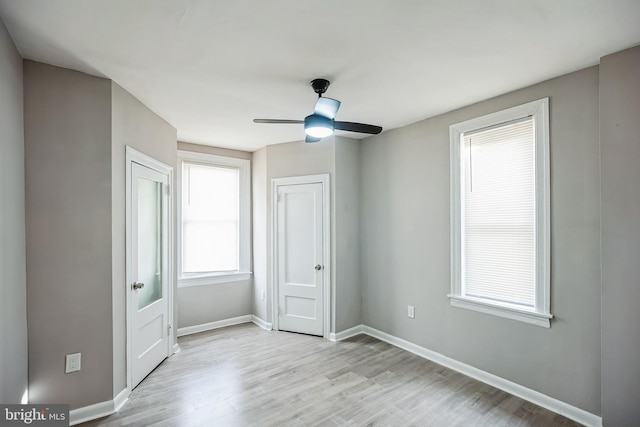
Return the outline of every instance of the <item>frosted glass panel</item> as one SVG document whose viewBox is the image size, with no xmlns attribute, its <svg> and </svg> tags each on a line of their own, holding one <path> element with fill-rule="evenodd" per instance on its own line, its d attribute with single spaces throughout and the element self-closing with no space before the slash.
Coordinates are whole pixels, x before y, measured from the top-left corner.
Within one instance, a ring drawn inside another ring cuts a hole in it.
<svg viewBox="0 0 640 427">
<path fill-rule="evenodd" d="M 162 269 L 162 231 L 161 227 L 162 221 L 162 184 L 145 178 L 138 178 L 138 201 L 138 282 L 144 283 L 144 287 L 138 290 L 138 308 L 142 309 L 162 297 L 161 273 Z"/>
</svg>

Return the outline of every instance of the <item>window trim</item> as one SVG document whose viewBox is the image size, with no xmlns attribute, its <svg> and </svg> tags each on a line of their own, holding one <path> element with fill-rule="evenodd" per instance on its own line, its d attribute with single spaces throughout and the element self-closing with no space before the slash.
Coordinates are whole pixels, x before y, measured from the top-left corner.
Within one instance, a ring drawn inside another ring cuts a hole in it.
<svg viewBox="0 0 640 427">
<path fill-rule="evenodd" d="M 550 309 L 550 190 L 549 145 L 549 97 L 538 100 L 454 124 L 450 126 L 450 156 L 451 250 L 451 292 L 448 296 L 452 306 L 473 310 L 549 328 L 552 315 Z M 463 134 L 525 118 L 533 115 L 535 126 L 535 145 L 536 257 L 536 289 L 535 306 L 532 311 L 515 305 L 466 296 L 462 288 L 462 249 L 461 157 L 461 143 Z"/>
<path fill-rule="evenodd" d="M 177 261 L 178 287 L 185 287 L 207 285 L 247 280 L 251 278 L 251 255 L 250 180 L 250 160 L 188 151 L 178 150 L 178 157 L 177 192 L 177 237 L 178 241 L 177 250 Z M 210 166 L 238 168 L 239 174 L 239 270 L 235 271 L 213 272 L 195 275 L 184 276 L 182 270 L 182 183 L 183 166 L 184 162 L 200 164 Z"/>
</svg>

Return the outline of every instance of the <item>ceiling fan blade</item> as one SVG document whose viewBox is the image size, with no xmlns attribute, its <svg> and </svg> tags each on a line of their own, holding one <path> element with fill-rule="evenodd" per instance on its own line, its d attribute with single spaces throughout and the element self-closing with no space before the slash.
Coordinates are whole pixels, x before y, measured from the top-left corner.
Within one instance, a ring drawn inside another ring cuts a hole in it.
<svg viewBox="0 0 640 427">
<path fill-rule="evenodd" d="M 318 142 L 321 141 L 321 138 L 317 138 L 306 135 L 305 138 L 305 142 L 308 143 Z"/>
<path fill-rule="evenodd" d="M 378 126 L 360 123 L 339 121 L 334 121 L 334 129 L 354 132 L 374 134 L 379 134 L 383 129 L 382 127 Z"/>
<path fill-rule="evenodd" d="M 253 122 L 256 123 L 278 124 L 304 124 L 304 120 L 297 120 L 275 119 L 253 119 Z"/>
<path fill-rule="evenodd" d="M 340 106 L 340 101 L 331 98 L 319 97 L 315 106 L 314 113 L 325 117 L 330 119 L 334 118 Z"/>
</svg>

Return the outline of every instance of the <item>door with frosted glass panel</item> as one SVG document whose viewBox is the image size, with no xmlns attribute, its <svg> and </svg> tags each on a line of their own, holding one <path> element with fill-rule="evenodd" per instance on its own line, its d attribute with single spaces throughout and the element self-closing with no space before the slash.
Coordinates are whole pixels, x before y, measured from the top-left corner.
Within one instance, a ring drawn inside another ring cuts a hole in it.
<svg viewBox="0 0 640 427">
<path fill-rule="evenodd" d="M 132 283 L 130 283 L 131 301 L 132 326 L 131 335 L 131 359 L 132 387 L 136 386 L 161 362 L 167 357 L 169 334 L 167 284 L 168 259 L 167 255 L 168 241 L 168 199 L 166 195 L 168 176 L 137 163 L 131 163 L 131 198 L 130 202 L 131 246 L 130 258 Z"/>
</svg>

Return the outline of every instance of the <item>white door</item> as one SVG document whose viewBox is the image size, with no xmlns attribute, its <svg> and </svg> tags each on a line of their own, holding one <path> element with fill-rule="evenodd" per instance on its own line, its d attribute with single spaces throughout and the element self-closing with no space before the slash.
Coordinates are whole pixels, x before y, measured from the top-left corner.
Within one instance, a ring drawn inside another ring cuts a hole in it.
<svg viewBox="0 0 640 427">
<path fill-rule="evenodd" d="M 323 202 L 323 183 L 312 183 L 310 184 L 284 185 L 277 186 L 277 209 L 278 311 L 278 329 L 282 330 L 324 336 L 325 297 L 323 289 L 325 271 L 324 266 L 323 217 L 324 213 Z"/>
<path fill-rule="evenodd" d="M 127 259 L 130 264 L 128 282 L 130 323 L 129 330 L 131 389 L 136 386 L 161 362 L 168 356 L 169 341 L 168 254 L 168 189 L 169 176 L 135 162 L 131 162 L 130 197 L 130 240 L 130 249 Z"/>
</svg>

